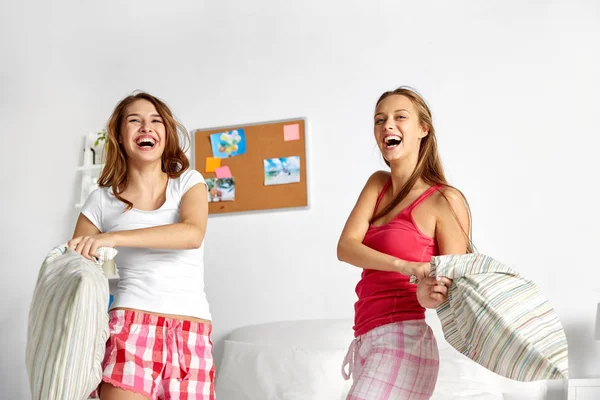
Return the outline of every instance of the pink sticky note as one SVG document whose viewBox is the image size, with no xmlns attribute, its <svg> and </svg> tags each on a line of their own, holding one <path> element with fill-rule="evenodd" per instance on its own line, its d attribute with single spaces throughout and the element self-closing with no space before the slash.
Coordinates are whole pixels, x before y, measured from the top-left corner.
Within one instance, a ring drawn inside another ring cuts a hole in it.
<svg viewBox="0 0 600 400">
<path fill-rule="evenodd" d="M 214 172 L 215 172 L 217 178 L 228 178 L 232 177 L 232 175 L 229 166 L 224 166 L 222 167 L 216 168 Z"/>
<path fill-rule="evenodd" d="M 295 124 L 291 125 L 285 125 L 284 128 L 284 140 L 286 141 L 290 141 L 299 140 L 299 124 Z"/>
</svg>

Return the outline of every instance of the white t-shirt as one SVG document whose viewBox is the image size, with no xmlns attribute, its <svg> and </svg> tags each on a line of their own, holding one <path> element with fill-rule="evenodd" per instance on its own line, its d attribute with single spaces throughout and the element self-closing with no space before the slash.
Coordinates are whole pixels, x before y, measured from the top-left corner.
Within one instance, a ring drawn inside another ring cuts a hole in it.
<svg viewBox="0 0 600 400">
<path fill-rule="evenodd" d="M 211 316 L 204 289 L 204 242 L 199 249 L 182 250 L 122 247 L 115 258 L 120 278 L 111 308 L 122 307 L 159 313 L 183 315 L 210 320 Z M 179 210 L 182 197 L 190 188 L 197 184 L 206 184 L 199 171 L 187 169 L 179 178 L 168 180 L 165 203 L 158 209 L 153 211 L 142 211 L 134 208 L 124 212 L 126 205 L 114 196 L 111 188 L 101 187 L 92 192 L 80 211 L 102 232 L 111 232 L 159 226 L 180 222 L 180 214 Z"/>
</svg>

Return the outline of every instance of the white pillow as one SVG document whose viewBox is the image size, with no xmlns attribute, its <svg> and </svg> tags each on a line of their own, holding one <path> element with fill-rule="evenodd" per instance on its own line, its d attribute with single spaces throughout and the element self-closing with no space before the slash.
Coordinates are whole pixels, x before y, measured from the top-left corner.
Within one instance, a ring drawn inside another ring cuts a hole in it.
<svg viewBox="0 0 600 400">
<path fill-rule="evenodd" d="M 97 263 L 89 261 L 64 245 L 56 248 L 47 256 L 40 270 L 30 308 L 26 350 L 26 364 L 33 400 L 80 400 L 86 398 L 94 390 L 101 380 L 102 372 L 101 363 L 104 356 L 106 340 L 108 339 L 108 310 L 109 292 L 108 281 L 100 264 L 117 253 L 115 249 L 100 249 L 101 256 Z"/>
<path fill-rule="evenodd" d="M 216 382 L 216 392 L 218 400 L 343 400 L 350 388 L 351 381 L 343 381 L 340 370 L 347 349 L 338 349 L 334 350 L 262 345 L 235 341 L 225 340 L 223 360 Z"/>
<path fill-rule="evenodd" d="M 455 384 L 449 383 L 442 384 L 438 382 L 436 390 L 430 400 L 504 400 L 502 393 L 494 390 L 490 391 L 479 388 L 475 385 L 471 385 L 462 383 Z"/>
<path fill-rule="evenodd" d="M 347 348 L 354 338 L 352 327 L 354 323 L 354 319 L 314 319 L 310 320 L 278 321 L 240 327 L 231 332 L 228 336 L 228 340 L 274 346 L 308 348 L 331 349 Z M 437 316 L 434 310 L 433 315 L 437 320 Z"/>
<path fill-rule="evenodd" d="M 484 399 L 525 400 L 542 400 L 546 398 L 547 387 L 545 381 L 521 382 L 512 380 L 491 372 L 451 347 L 445 340 L 438 338 L 440 361 L 440 368 L 436 386 L 432 400 Z"/>
<path fill-rule="evenodd" d="M 441 345 L 439 350 L 440 354 L 440 367 L 435 389 L 431 400 L 504 400 L 502 389 L 489 380 L 490 377 L 485 373 L 492 373 L 481 366 L 455 350 Z"/>
</svg>

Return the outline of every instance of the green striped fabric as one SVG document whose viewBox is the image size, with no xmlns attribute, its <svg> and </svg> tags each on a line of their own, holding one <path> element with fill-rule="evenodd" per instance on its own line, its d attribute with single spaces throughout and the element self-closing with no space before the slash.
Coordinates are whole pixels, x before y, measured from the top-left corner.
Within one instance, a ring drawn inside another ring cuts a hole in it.
<svg viewBox="0 0 600 400">
<path fill-rule="evenodd" d="M 436 309 L 441 322 L 444 335 L 450 345 L 479 364 L 500 375 L 518 381 L 528 381 L 558 379 L 568 379 L 568 348 L 565 334 L 557 315 L 547 300 L 539 291 L 535 284 L 508 267 L 488 256 L 479 254 L 437 256 L 432 258 L 432 275 L 454 279 L 447 300 Z"/>
<path fill-rule="evenodd" d="M 45 259 L 39 272 L 29 312 L 26 348 L 26 367 L 29 379 L 32 400 L 79 400 L 87 398 L 100 382 L 102 374 L 102 362 L 108 337 L 108 312 L 109 291 L 108 282 L 101 265 L 116 256 L 116 250 L 111 248 L 102 248 L 98 250 L 99 256 L 95 262 L 87 260 L 65 245 L 61 245 L 52 250 Z"/>
</svg>

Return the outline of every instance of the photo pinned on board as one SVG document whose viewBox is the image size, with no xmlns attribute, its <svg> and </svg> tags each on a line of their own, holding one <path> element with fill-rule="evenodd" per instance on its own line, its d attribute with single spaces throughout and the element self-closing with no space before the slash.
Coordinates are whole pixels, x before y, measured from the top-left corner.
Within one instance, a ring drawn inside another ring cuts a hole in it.
<svg viewBox="0 0 600 400">
<path fill-rule="evenodd" d="M 228 178 L 211 178 L 205 179 L 207 185 L 208 193 L 208 202 L 235 201 L 235 182 L 233 176 Z"/>
<path fill-rule="evenodd" d="M 244 129 L 237 129 L 235 130 L 227 131 L 210 135 L 211 147 L 212 147 L 213 157 L 220 158 L 225 158 L 237 156 L 246 153 L 246 141 Z"/>
<path fill-rule="evenodd" d="M 300 156 L 293 156 L 291 157 L 264 159 L 264 185 L 276 185 L 294 183 L 300 182 Z"/>
</svg>

